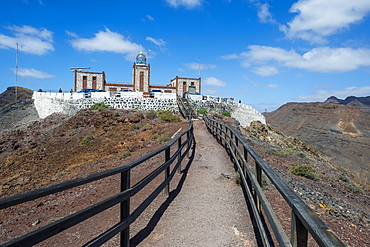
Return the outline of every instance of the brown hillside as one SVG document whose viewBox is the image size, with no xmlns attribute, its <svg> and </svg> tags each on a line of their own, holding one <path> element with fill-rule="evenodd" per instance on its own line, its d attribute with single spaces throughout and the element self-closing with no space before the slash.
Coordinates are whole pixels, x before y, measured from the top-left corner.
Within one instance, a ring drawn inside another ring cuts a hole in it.
<svg viewBox="0 0 370 247">
<path fill-rule="evenodd" d="M 29 125 L 21 128 L 0 132 L 0 162 L 1 166 L 0 183 L 0 198 L 48 186 L 55 183 L 72 179 L 85 175 L 81 170 L 87 170 L 89 174 L 114 167 L 122 164 L 123 155 L 136 154 L 141 155 L 140 150 L 150 151 L 153 147 L 158 147 L 159 143 L 172 135 L 180 128 L 185 130 L 188 122 L 172 123 L 162 123 L 157 119 L 149 119 L 145 117 L 145 113 L 132 110 L 119 110 L 111 109 L 91 110 L 87 109 L 79 111 L 74 117 L 58 114 L 54 114 L 40 121 L 36 121 Z"/>
<path fill-rule="evenodd" d="M 29 89 L 21 87 L 8 87 L 7 90 L 0 94 L 0 108 L 10 103 L 14 103 L 16 101 L 20 101 L 26 99 L 31 99 L 33 94 L 33 91 Z M 16 90 L 17 88 L 17 92 Z"/>
<path fill-rule="evenodd" d="M 301 140 L 308 144 L 331 161 L 335 163 L 339 166 L 355 175 L 358 180 L 368 184 L 370 181 L 370 128 L 370 115 L 362 111 L 358 108 L 346 105 L 315 103 L 287 103 L 275 111 L 266 115 L 267 122 L 279 130 L 285 133 Z"/>
</svg>

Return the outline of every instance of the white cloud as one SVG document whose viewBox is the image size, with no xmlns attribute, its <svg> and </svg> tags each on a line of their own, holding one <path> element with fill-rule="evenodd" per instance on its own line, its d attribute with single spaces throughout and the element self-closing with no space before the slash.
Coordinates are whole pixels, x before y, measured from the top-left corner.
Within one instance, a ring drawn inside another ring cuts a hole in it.
<svg viewBox="0 0 370 247">
<path fill-rule="evenodd" d="M 18 68 L 18 75 L 22 77 L 32 77 L 40 79 L 44 79 L 51 78 L 55 77 L 55 75 L 48 74 L 47 72 L 43 72 L 32 68 Z M 16 72 L 16 70 L 14 69 L 12 69 L 15 74 Z"/>
<path fill-rule="evenodd" d="M 126 54 L 126 60 L 133 60 L 138 53 L 143 49 L 141 45 L 134 43 L 130 41 L 122 35 L 118 33 L 110 31 L 107 27 L 104 31 L 99 31 L 97 34 L 96 32 L 94 37 L 89 39 L 83 38 L 78 38 L 71 41 L 72 47 L 78 50 L 90 52 L 98 51 L 101 52 L 111 52 L 115 53 Z"/>
<path fill-rule="evenodd" d="M 12 48 L 16 49 L 16 43 L 20 44 L 18 47 L 20 51 L 31 54 L 39 55 L 43 55 L 50 51 L 54 51 L 53 42 L 53 32 L 43 28 L 38 29 L 27 25 L 19 26 L 14 25 L 12 26 L 4 27 L 14 33 L 14 37 L 8 36 L 0 33 L 0 49 L 7 49 Z"/>
<path fill-rule="evenodd" d="M 204 0 L 166 0 L 167 3 L 171 6 L 176 8 L 180 6 L 184 6 L 185 8 L 190 9 L 200 6 L 203 4 Z"/>
<path fill-rule="evenodd" d="M 270 6 L 266 3 L 261 5 L 260 4 L 258 11 L 258 16 L 261 23 L 275 23 L 275 21 L 272 17 L 271 12 L 270 14 L 269 8 Z"/>
<path fill-rule="evenodd" d="M 278 66 L 303 69 L 310 71 L 328 73 L 352 71 L 364 66 L 370 66 L 370 49 L 362 48 L 357 49 L 347 48 L 337 48 L 321 47 L 315 48 L 301 55 L 294 50 L 286 50 L 281 48 L 255 45 L 248 46 L 249 51 L 243 52 L 239 55 L 243 67 L 247 68 L 256 65 L 271 69 L 270 70 L 271 76 L 274 72 L 278 74 L 278 69 L 275 70 L 271 68 Z M 254 72 L 261 75 L 269 75 L 267 69 L 264 70 L 256 68 Z"/>
<path fill-rule="evenodd" d="M 75 33 L 71 31 L 65 30 L 67 31 L 65 31 L 67 35 L 73 38 L 78 38 L 78 35 Z"/>
<path fill-rule="evenodd" d="M 151 21 L 152 21 L 156 20 L 150 15 L 146 15 L 146 18 Z"/>
<path fill-rule="evenodd" d="M 157 39 L 150 37 L 146 37 L 146 40 L 149 41 L 153 42 L 155 45 L 160 46 L 165 46 L 166 44 L 166 42 L 162 39 Z"/>
<path fill-rule="evenodd" d="M 370 0 L 357 0 L 353 1 L 347 0 L 300 0 L 293 4 L 290 10 L 291 13 L 297 13 L 297 14 L 292 21 L 288 22 L 286 26 L 281 26 L 280 29 L 285 32 L 287 37 L 293 39 L 298 38 L 309 41 L 312 43 L 322 43 L 326 42 L 326 37 L 348 29 L 350 25 L 355 24 L 363 20 L 365 16 L 369 14 L 370 10 Z"/>
<path fill-rule="evenodd" d="M 278 85 L 276 84 L 268 84 L 267 87 L 270 88 L 278 88 Z"/>
<path fill-rule="evenodd" d="M 204 85 L 217 86 L 222 87 L 227 85 L 227 84 L 219 79 L 218 79 L 214 77 L 208 77 L 206 78 L 202 81 Z"/>
<path fill-rule="evenodd" d="M 239 55 L 234 53 L 235 54 L 230 54 L 221 56 L 221 58 L 226 59 L 238 59 L 241 57 Z"/>
<path fill-rule="evenodd" d="M 214 69 L 218 67 L 217 66 L 212 64 L 207 64 L 191 63 L 186 63 L 182 65 L 186 66 L 188 68 L 196 70 Z"/>
<path fill-rule="evenodd" d="M 363 97 L 368 96 L 370 95 L 370 86 L 366 86 L 362 87 L 351 87 L 340 89 L 328 91 L 324 90 L 319 90 L 310 95 L 301 95 L 296 98 L 296 100 L 309 102 L 312 101 L 324 101 L 331 96 L 334 96 L 341 99 L 344 99 L 349 96 Z"/>
<path fill-rule="evenodd" d="M 261 76 L 271 76 L 275 75 L 279 73 L 279 71 L 276 67 L 270 66 L 263 66 L 261 67 L 257 67 L 252 70 L 252 72 Z"/>
</svg>

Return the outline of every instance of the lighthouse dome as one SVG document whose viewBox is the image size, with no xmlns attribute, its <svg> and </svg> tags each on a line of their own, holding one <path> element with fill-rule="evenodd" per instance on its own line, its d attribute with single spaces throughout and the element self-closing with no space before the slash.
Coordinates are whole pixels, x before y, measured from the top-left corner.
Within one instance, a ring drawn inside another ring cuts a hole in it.
<svg viewBox="0 0 370 247">
<path fill-rule="evenodd" d="M 139 65 L 146 65 L 146 59 L 147 61 L 145 54 L 144 56 L 143 52 L 140 52 L 136 57 L 136 64 Z"/>
</svg>

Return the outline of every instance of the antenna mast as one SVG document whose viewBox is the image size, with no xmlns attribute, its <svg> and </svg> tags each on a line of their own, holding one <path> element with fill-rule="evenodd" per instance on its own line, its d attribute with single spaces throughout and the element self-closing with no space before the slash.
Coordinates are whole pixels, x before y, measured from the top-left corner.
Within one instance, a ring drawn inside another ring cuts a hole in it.
<svg viewBox="0 0 370 247">
<path fill-rule="evenodd" d="M 17 48 L 16 51 L 16 79 L 15 94 L 15 101 L 17 101 L 17 93 L 18 77 L 18 43 L 16 43 Z"/>
</svg>

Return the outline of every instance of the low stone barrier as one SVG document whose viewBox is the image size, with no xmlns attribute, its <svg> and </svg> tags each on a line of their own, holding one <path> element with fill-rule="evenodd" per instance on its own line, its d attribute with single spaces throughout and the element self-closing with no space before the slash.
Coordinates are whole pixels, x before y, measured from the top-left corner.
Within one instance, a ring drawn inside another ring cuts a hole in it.
<svg viewBox="0 0 370 247">
<path fill-rule="evenodd" d="M 164 110 L 169 110 L 177 115 L 179 111 L 176 98 L 172 97 L 166 98 L 155 98 L 133 97 L 102 97 L 97 97 L 99 94 L 93 95 L 96 97 L 87 98 L 81 98 L 82 94 L 70 93 L 56 93 L 34 92 L 33 96 L 35 107 L 40 118 L 44 118 L 52 114 L 58 112 L 73 116 L 80 110 L 90 108 L 93 104 L 102 102 L 116 109 L 136 109 L 148 111 L 151 110 L 157 111 Z M 201 100 L 199 97 L 199 100 L 195 100 L 189 99 L 195 111 L 201 109 L 205 109 L 209 112 L 215 112 L 221 114 L 225 111 L 230 113 L 232 117 L 240 122 L 241 126 L 245 127 L 250 125 L 250 122 L 257 120 L 264 124 L 266 123 L 263 115 L 259 113 L 253 108 L 249 106 L 229 100 L 219 99 L 215 100 L 211 99 L 207 100 Z"/>
<path fill-rule="evenodd" d="M 33 97 L 35 106 L 40 118 L 45 118 L 53 113 L 58 112 L 73 116 L 80 110 L 90 108 L 93 104 L 102 102 L 105 104 L 117 109 L 129 109 L 152 110 L 158 111 L 161 110 L 169 110 L 174 113 L 178 114 L 179 112 L 177 104 L 176 99 L 162 99 L 137 97 L 123 97 L 81 98 L 76 99 L 72 97 L 73 98 L 66 99 L 62 97 L 55 93 L 54 98 L 52 94 L 53 93 L 34 92 Z"/>
<path fill-rule="evenodd" d="M 259 121 L 264 124 L 266 124 L 265 117 L 250 106 L 239 103 L 232 101 L 227 100 L 223 101 L 219 100 L 220 101 L 204 100 L 196 100 L 188 99 L 191 103 L 195 111 L 197 111 L 200 109 L 204 109 L 210 112 L 215 112 L 221 114 L 224 112 L 229 112 L 233 118 L 239 121 L 241 126 L 245 127 L 249 126 L 252 121 Z"/>
</svg>

